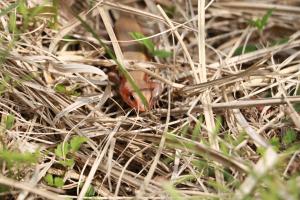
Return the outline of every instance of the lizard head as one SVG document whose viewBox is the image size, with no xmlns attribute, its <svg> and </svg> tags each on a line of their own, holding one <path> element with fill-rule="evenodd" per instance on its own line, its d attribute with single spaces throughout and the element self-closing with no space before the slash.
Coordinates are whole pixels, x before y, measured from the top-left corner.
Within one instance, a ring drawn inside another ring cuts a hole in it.
<svg viewBox="0 0 300 200">
<path fill-rule="evenodd" d="M 134 108 L 141 112 L 144 112 L 152 108 L 152 90 L 147 88 L 145 89 L 141 88 L 141 91 L 145 98 L 148 104 L 148 107 L 146 107 L 143 103 L 141 99 L 138 95 L 131 87 L 127 87 L 127 84 L 122 85 L 121 83 L 120 89 L 119 87 L 121 97 L 127 104 L 133 108 Z"/>
<path fill-rule="evenodd" d="M 141 99 L 138 95 L 134 90 L 128 81 L 123 77 L 121 77 L 120 81 L 119 92 L 122 98 L 127 104 L 133 108 L 137 109 L 138 111 L 143 112 L 148 111 L 153 108 L 154 104 L 160 95 L 161 91 L 162 91 L 161 84 L 160 84 L 149 79 L 149 77 L 144 72 L 138 71 L 129 71 L 130 74 L 136 83 L 139 87 L 140 90 L 145 98 L 148 105 L 148 106 L 144 105 Z"/>
</svg>

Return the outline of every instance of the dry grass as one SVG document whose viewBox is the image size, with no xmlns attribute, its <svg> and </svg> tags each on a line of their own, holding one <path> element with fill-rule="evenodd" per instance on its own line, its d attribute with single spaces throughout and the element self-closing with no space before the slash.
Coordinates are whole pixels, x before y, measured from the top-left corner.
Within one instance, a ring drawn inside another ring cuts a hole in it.
<svg viewBox="0 0 300 200">
<path fill-rule="evenodd" d="M 230 1 L 224 0 L 207 2 L 192 0 L 160 0 L 161 6 L 156 6 L 155 1 L 145 0 L 143 4 L 136 1 L 100 1 L 89 5 L 77 2 L 71 6 L 114 51 L 120 63 L 125 64 L 112 28 L 113 16 L 117 17 L 120 11 L 132 13 L 139 19 L 147 34 L 159 48 L 174 52 L 173 56 L 166 59 L 153 58 L 151 62 L 134 62 L 131 67 L 139 68 L 164 84 L 164 90 L 155 108 L 151 112 L 139 113 L 126 105 L 117 93 L 113 84 L 109 82 L 106 74 L 116 69 L 116 62 L 108 57 L 104 49 L 84 26 L 66 8 L 71 1 L 66 1 L 57 8 L 55 4 L 43 4 L 38 0 L 29 0 L 22 10 L 22 1 L 2 0 L 0 4 L 0 95 L 0 112 L 1 116 L 0 137 L 0 199 L 27 199 L 40 197 L 47 199 L 82 198 L 107 199 L 201 199 L 300 199 L 300 176 L 299 138 L 300 124 L 299 109 L 300 97 L 299 81 L 300 75 L 300 1 L 295 0 L 241 1 Z M 263 18 L 271 8 L 273 13 L 260 30 L 248 21 Z M 41 8 L 34 10 L 35 3 L 41 3 Z M 74 139 L 83 139 L 82 144 Z M 75 149 L 74 142 L 81 147 Z"/>
</svg>

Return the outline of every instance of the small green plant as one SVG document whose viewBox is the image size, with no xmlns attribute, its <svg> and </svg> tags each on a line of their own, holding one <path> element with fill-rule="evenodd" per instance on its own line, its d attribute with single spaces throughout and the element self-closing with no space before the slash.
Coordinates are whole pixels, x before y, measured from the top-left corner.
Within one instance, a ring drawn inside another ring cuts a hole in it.
<svg viewBox="0 0 300 200">
<path fill-rule="evenodd" d="M 266 148 L 264 147 L 257 147 L 256 151 L 260 156 L 264 156 L 265 152 L 266 152 Z"/>
<path fill-rule="evenodd" d="M 95 196 L 96 192 L 93 186 L 90 185 L 88 188 L 87 193 L 86 191 L 85 197 L 91 197 Z"/>
<path fill-rule="evenodd" d="M 48 173 L 44 178 L 44 182 L 45 180 L 46 182 L 49 186 L 52 186 L 58 188 L 62 188 L 64 186 L 64 182 L 63 178 L 55 176 L 55 177 L 51 174 Z"/>
<path fill-rule="evenodd" d="M 3 161 L 6 162 L 7 166 L 9 167 L 21 165 L 23 164 L 28 165 L 32 164 L 37 163 L 38 159 L 40 155 L 38 151 L 34 153 L 27 152 L 23 153 L 20 152 L 3 149 L 4 150 L 0 150 L 0 163 L 1 165 Z"/>
<path fill-rule="evenodd" d="M 85 137 L 80 136 L 76 136 L 72 138 L 70 142 L 67 142 L 58 144 L 58 145 L 55 150 L 55 154 L 58 158 L 59 159 L 59 163 L 66 167 L 70 167 L 71 168 L 74 164 L 75 162 L 73 158 L 72 159 L 72 154 L 73 154 L 78 151 L 82 144 L 87 141 L 87 138 Z"/>
<path fill-rule="evenodd" d="M 19 0 L 14 3 L 11 4 L 7 7 L 0 10 L 0 16 L 9 15 L 9 20 L 8 27 L 11 33 L 14 33 L 14 39 L 16 40 L 20 31 L 17 27 L 17 14 L 21 16 L 22 18 L 22 26 L 20 29 L 23 31 L 27 31 L 30 24 L 34 24 L 35 21 L 36 23 L 37 16 L 45 14 L 46 17 L 48 17 L 50 22 L 50 26 L 57 24 L 58 9 L 57 4 L 57 0 L 53 0 L 53 6 L 50 6 L 40 5 L 30 8 L 29 8 L 27 4 L 27 0 Z M 16 12 L 13 11 L 16 9 Z M 49 14 L 51 14 L 49 18 Z"/>
<path fill-rule="evenodd" d="M 15 34 L 13 35 L 15 36 L 14 39 L 16 39 L 16 36 L 15 35 L 19 33 L 19 31 L 17 27 L 17 21 L 16 23 L 17 17 L 16 19 L 16 14 L 17 13 L 14 12 L 10 13 L 9 17 L 9 21 L 8 26 L 10 32 Z"/>
<path fill-rule="evenodd" d="M 257 28 L 261 33 L 266 26 L 272 14 L 274 9 L 269 9 L 263 17 L 262 15 L 262 17 L 255 20 L 251 19 L 249 22 L 250 25 Z"/>
<path fill-rule="evenodd" d="M 45 14 L 51 14 L 50 20 L 50 26 L 53 26 L 56 22 L 57 24 L 57 14 L 58 12 L 57 1 L 53 1 L 53 6 L 50 6 L 40 5 L 30 8 L 27 5 L 26 0 L 19 0 L 19 4 L 17 8 L 18 13 L 22 16 L 23 22 L 22 20 L 23 30 L 27 30 L 30 24 L 35 22 L 37 16 Z"/>
<path fill-rule="evenodd" d="M 77 87 L 76 84 L 74 88 L 69 89 L 63 84 L 57 84 L 54 88 L 55 91 L 59 93 L 64 94 L 71 96 L 80 96 L 80 93 L 76 91 Z"/>
<path fill-rule="evenodd" d="M 172 54 L 171 52 L 163 50 L 156 49 L 154 43 L 148 38 L 141 33 L 137 32 L 129 32 L 130 36 L 134 39 L 138 41 L 137 42 L 145 46 L 147 50 L 151 55 L 156 56 L 160 58 L 166 58 L 171 56 Z"/>
</svg>

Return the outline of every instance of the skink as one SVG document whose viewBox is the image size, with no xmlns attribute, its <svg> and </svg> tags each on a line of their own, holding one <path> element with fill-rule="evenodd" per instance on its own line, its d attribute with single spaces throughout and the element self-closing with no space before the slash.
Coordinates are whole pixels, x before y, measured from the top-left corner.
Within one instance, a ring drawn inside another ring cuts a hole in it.
<svg viewBox="0 0 300 200">
<path fill-rule="evenodd" d="M 161 86 L 158 82 L 152 81 L 146 73 L 138 70 L 128 71 L 140 89 L 147 101 L 148 107 L 145 106 L 137 94 L 127 80 L 122 76 L 120 76 L 120 81 L 119 92 L 123 100 L 130 106 L 142 112 L 152 109 L 158 97 L 161 92 Z M 119 41 L 126 41 L 133 40 L 129 33 L 132 32 L 137 32 L 142 33 L 142 29 L 135 19 L 129 15 L 121 15 L 115 24 L 114 28 L 116 36 Z M 123 53 L 124 59 L 128 60 L 147 61 L 149 60 L 144 48 L 142 45 L 136 42 L 126 43 L 119 43 Z"/>
</svg>

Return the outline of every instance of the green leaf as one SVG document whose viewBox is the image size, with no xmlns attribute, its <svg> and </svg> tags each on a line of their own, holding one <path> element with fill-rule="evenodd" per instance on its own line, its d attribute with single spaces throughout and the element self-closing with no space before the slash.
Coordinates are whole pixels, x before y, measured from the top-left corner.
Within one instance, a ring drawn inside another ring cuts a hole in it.
<svg viewBox="0 0 300 200">
<path fill-rule="evenodd" d="M 90 185 L 88 188 L 86 194 L 85 192 L 85 197 L 91 197 L 95 196 L 96 192 L 93 186 Z"/>
<path fill-rule="evenodd" d="M 0 162 L 2 161 L 6 161 L 9 165 L 14 164 L 32 164 L 37 163 L 39 156 L 39 152 L 32 153 L 30 152 L 26 152 L 22 153 L 14 151 L 4 150 L 0 150 Z"/>
<path fill-rule="evenodd" d="M 9 130 L 13 127 L 15 119 L 14 115 L 9 114 L 9 115 L 6 116 L 5 121 L 5 127 L 8 131 Z"/>
<path fill-rule="evenodd" d="M 80 147 L 83 143 L 87 141 L 87 138 L 82 136 L 76 136 L 72 138 L 70 142 L 71 150 L 73 152 L 74 152 L 78 151 Z"/>
<path fill-rule="evenodd" d="M 68 91 L 67 90 L 65 86 L 66 85 L 61 84 L 57 84 L 54 89 L 56 92 L 64 94 Z"/>
<path fill-rule="evenodd" d="M 256 45 L 249 44 L 249 45 L 244 46 L 246 47 L 242 46 L 237 48 L 234 53 L 235 56 L 244 54 L 256 51 L 257 49 Z"/>
<path fill-rule="evenodd" d="M 9 15 L 9 20 L 8 27 L 10 32 L 13 33 L 17 33 L 16 18 L 16 13 L 14 12 Z"/>
<path fill-rule="evenodd" d="M 267 24 L 269 20 L 269 19 L 271 16 L 273 12 L 273 9 L 269 9 L 267 12 L 262 18 L 261 23 L 263 29 Z"/>
<path fill-rule="evenodd" d="M 132 38 L 139 41 L 137 41 L 137 42 L 145 46 L 149 52 L 149 53 L 153 54 L 154 52 L 155 46 L 153 42 L 148 38 L 141 33 L 137 32 L 131 32 L 129 33 Z"/>
<path fill-rule="evenodd" d="M 266 150 L 266 148 L 262 147 L 257 147 L 257 150 L 256 150 L 259 155 L 263 156 L 265 154 Z"/>
<path fill-rule="evenodd" d="M 63 143 L 58 144 L 58 145 L 55 150 L 55 155 L 62 159 L 65 159 L 67 154 L 69 153 L 70 148 L 70 144 L 66 142 L 66 144 L 65 142 L 63 146 Z"/>
<path fill-rule="evenodd" d="M 249 26 L 250 25 L 257 28 L 260 31 L 262 31 L 266 26 L 272 14 L 274 9 L 269 9 L 266 13 L 262 18 L 259 18 L 255 20 L 251 19 L 249 22 Z"/>
<path fill-rule="evenodd" d="M 283 143 L 286 145 L 288 145 L 292 143 L 297 139 L 297 135 L 295 131 L 292 129 L 288 129 L 286 133 L 284 134 L 283 139 Z"/>
<path fill-rule="evenodd" d="M 155 46 L 153 42 L 148 38 L 141 33 L 137 32 L 129 32 L 130 36 L 134 39 L 138 41 L 137 42 L 143 45 L 147 48 L 147 50 L 151 55 L 156 56 L 160 58 L 166 58 L 171 56 L 172 54 L 172 53 L 168 51 L 155 49 Z"/>
<path fill-rule="evenodd" d="M 73 167 L 75 163 L 74 159 L 63 159 L 65 160 L 60 160 L 59 163 L 66 167 L 72 168 Z"/>
<path fill-rule="evenodd" d="M 64 182 L 63 178 L 59 177 L 55 177 L 54 180 L 54 185 L 52 185 L 58 188 L 62 188 L 64 186 Z"/>
<path fill-rule="evenodd" d="M 153 55 L 158 57 L 161 58 L 166 58 L 171 56 L 172 54 L 172 52 L 163 50 L 154 50 Z"/>
<path fill-rule="evenodd" d="M 189 128 L 189 124 L 187 124 L 183 126 L 180 131 L 180 135 L 183 137 L 185 137 L 187 135 Z"/>
<path fill-rule="evenodd" d="M 54 185 L 54 182 L 53 175 L 48 173 L 44 178 L 44 179 L 47 183 L 47 185 L 52 186 Z"/>
</svg>

